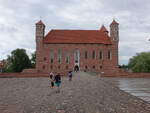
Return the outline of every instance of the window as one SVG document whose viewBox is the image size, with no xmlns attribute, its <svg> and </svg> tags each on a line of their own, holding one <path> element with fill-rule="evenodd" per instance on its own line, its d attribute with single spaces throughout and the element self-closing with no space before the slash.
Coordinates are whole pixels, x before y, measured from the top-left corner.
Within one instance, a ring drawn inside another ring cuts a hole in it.
<svg viewBox="0 0 150 113">
<path fill-rule="evenodd" d="M 60 69 L 60 66 L 58 66 L 58 69 Z"/>
<path fill-rule="evenodd" d="M 68 69 L 68 66 L 66 66 L 66 69 Z"/>
<path fill-rule="evenodd" d="M 94 50 L 92 53 L 92 59 L 95 59 L 96 58 L 96 54 Z"/>
<path fill-rule="evenodd" d="M 58 62 L 61 63 L 61 55 L 62 57 L 61 49 L 59 49 L 58 52 Z"/>
<path fill-rule="evenodd" d="M 111 51 L 109 49 L 108 54 L 108 59 L 112 60 L 111 59 Z"/>
<path fill-rule="evenodd" d="M 44 61 L 46 61 L 46 57 L 44 57 Z"/>
<path fill-rule="evenodd" d="M 93 66 L 93 69 L 95 69 L 95 66 Z"/>
<path fill-rule="evenodd" d="M 99 53 L 99 59 L 102 60 L 103 58 L 103 52 L 101 50 Z"/>
<path fill-rule="evenodd" d="M 102 66 L 100 66 L 100 69 L 102 69 Z"/>
<path fill-rule="evenodd" d="M 42 68 L 45 69 L 45 65 L 44 64 Z"/>
<path fill-rule="evenodd" d="M 88 69 L 87 65 L 86 64 L 85 69 Z"/>
<path fill-rule="evenodd" d="M 54 50 L 52 48 L 50 51 L 50 63 L 53 63 L 54 61 Z"/>
<path fill-rule="evenodd" d="M 85 51 L 85 59 L 89 58 L 88 57 L 88 53 L 89 52 Z"/>
<path fill-rule="evenodd" d="M 75 63 L 79 63 L 79 62 L 80 58 L 79 60 L 80 56 L 80 53 L 78 49 L 77 48 L 74 52 L 74 61 Z"/>
<path fill-rule="evenodd" d="M 53 66 L 51 64 L 50 69 L 53 69 Z"/>
<path fill-rule="evenodd" d="M 69 63 L 69 55 L 70 54 L 66 53 L 65 61 L 68 65 Z"/>
</svg>

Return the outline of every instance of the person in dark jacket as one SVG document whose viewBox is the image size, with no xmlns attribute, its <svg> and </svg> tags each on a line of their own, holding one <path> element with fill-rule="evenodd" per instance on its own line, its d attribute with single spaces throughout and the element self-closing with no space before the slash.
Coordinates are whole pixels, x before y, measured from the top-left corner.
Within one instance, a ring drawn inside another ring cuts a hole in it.
<svg viewBox="0 0 150 113">
<path fill-rule="evenodd" d="M 55 77 L 54 82 L 55 80 L 55 84 L 57 87 L 57 89 L 56 94 L 58 92 L 59 94 L 60 91 L 61 79 L 60 73 L 58 73 Z"/>
</svg>

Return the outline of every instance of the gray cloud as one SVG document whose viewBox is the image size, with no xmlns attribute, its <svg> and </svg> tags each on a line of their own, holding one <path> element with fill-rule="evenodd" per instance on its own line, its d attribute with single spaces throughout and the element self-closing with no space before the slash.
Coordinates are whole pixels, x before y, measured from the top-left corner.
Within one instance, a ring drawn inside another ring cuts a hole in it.
<svg viewBox="0 0 150 113">
<path fill-rule="evenodd" d="M 114 17 L 120 24 L 120 43 L 119 47 L 120 55 L 120 63 L 127 63 L 129 58 L 134 55 L 138 52 L 145 51 L 150 51 L 150 42 L 148 42 L 148 38 L 150 38 L 150 21 L 149 23 L 150 18 L 149 14 L 150 8 L 150 0 L 114 0 L 56 0 L 13 0 L 13 2 L 10 0 L 0 0 L 0 12 L 1 16 L 0 21 L 0 59 L 6 58 L 6 57 L 13 49 L 20 48 L 26 48 L 28 53 L 35 51 L 35 24 L 42 16 L 42 19 L 46 25 L 46 33 L 51 29 L 99 29 L 103 23 L 109 30 L 109 25 Z"/>
</svg>

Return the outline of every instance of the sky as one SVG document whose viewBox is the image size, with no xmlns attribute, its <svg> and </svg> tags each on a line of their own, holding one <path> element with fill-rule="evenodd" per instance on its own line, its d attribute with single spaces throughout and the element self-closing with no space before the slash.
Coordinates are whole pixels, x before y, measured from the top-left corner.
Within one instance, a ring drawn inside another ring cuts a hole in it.
<svg viewBox="0 0 150 113">
<path fill-rule="evenodd" d="M 127 64 L 129 59 L 130 58 L 140 52 L 146 52 L 150 51 L 150 41 L 147 40 L 150 39 L 150 0 L 12 0 L 0 0 L 0 60 L 7 58 L 7 55 L 10 55 L 11 51 L 17 48 L 22 48 L 26 49 L 28 54 L 34 53 L 35 49 L 35 23 L 42 19 L 42 20 L 46 26 L 46 33 L 52 29 L 81 29 L 94 30 L 99 29 L 103 23 L 109 31 L 109 26 L 114 18 L 119 24 L 119 34 L 120 38 L 119 45 L 119 64 Z"/>
</svg>

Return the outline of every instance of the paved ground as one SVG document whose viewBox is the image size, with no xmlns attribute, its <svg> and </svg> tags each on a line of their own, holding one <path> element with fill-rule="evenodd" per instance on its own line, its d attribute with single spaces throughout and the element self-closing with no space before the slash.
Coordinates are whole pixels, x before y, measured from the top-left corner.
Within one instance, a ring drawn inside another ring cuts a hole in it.
<svg viewBox="0 0 150 113">
<path fill-rule="evenodd" d="M 88 74 L 83 72 L 80 72 L 75 74 L 72 82 L 68 82 L 68 78 L 64 77 L 62 79 L 62 86 L 61 91 L 60 93 L 56 93 L 56 89 L 52 89 L 48 86 L 50 85 L 48 78 L 0 78 L 0 113 L 150 113 L 150 105 L 146 102 L 120 90 L 118 89 L 120 88 L 115 87 L 114 82 L 110 80 L 112 79 L 107 80 L 107 78 L 101 78 L 97 76 L 92 76 Z"/>
</svg>

